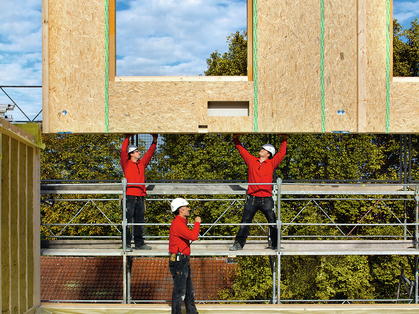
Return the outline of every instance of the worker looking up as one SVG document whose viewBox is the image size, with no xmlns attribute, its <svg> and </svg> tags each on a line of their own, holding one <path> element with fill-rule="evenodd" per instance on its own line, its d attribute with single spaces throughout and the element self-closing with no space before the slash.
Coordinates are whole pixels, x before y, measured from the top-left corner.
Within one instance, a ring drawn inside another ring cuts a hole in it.
<svg viewBox="0 0 419 314">
<path fill-rule="evenodd" d="M 270 144 L 264 144 L 260 150 L 257 157 L 250 154 L 242 145 L 237 134 L 233 136 L 235 146 L 244 160 L 248 168 L 248 183 L 272 183 L 273 177 L 273 173 L 284 157 L 286 153 L 287 141 L 287 136 L 282 134 L 282 142 L 279 152 L 275 155 L 275 147 Z M 274 203 L 272 197 L 272 184 L 266 185 L 249 185 L 247 191 L 245 203 L 243 211 L 241 223 L 251 223 L 253 218 L 259 209 L 264 214 L 269 223 L 275 223 L 276 219 L 274 209 Z M 234 243 L 229 250 L 232 251 L 242 250 L 246 242 L 249 232 L 250 226 L 240 226 L 240 227 Z M 276 226 L 269 226 L 270 240 L 270 248 L 277 250 L 277 230 Z"/>
<path fill-rule="evenodd" d="M 127 223 L 131 223 L 133 218 L 135 223 L 144 223 L 146 189 L 145 182 L 145 170 L 155 151 L 157 142 L 158 135 L 152 133 L 153 139 L 152 144 L 142 159 L 141 154 L 136 145 L 129 145 L 129 138 L 133 135 L 127 135 L 122 145 L 121 149 L 120 162 L 126 179 L 128 183 L 126 193 L 126 217 Z M 143 236 L 143 226 L 133 226 L 135 249 L 145 250 L 149 250 L 152 248 L 145 244 Z M 126 249 L 128 252 L 132 251 L 131 244 L 131 238 L 130 227 L 127 225 L 126 232 Z M 130 185 L 130 183 L 140 183 L 137 185 Z"/>
<path fill-rule="evenodd" d="M 173 278 L 174 284 L 172 296 L 172 314 L 182 314 L 181 309 L 183 301 L 185 302 L 186 314 L 198 314 L 195 304 L 195 293 L 191 278 L 191 270 L 189 260 L 191 251 L 190 248 L 191 241 L 197 240 L 199 233 L 201 218 L 196 216 L 193 229 L 191 231 L 187 225 L 187 219 L 190 215 L 190 209 L 186 200 L 182 198 L 176 198 L 171 203 L 171 210 L 176 215 L 170 227 L 169 242 L 169 252 L 170 256 L 169 261 L 169 267 Z"/>
</svg>

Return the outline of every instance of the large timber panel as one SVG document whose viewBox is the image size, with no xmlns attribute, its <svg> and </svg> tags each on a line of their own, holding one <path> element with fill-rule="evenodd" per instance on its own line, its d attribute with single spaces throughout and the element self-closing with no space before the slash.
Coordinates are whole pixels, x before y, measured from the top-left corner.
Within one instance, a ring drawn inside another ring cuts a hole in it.
<svg viewBox="0 0 419 314">
<path fill-rule="evenodd" d="M 366 2 L 367 16 L 367 58 L 368 62 L 366 83 L 367 83 L 367 132 L 374 133 L 382 133 L 386 132 L 386 52 L 387 47 L 386 34 L 386 20 L 387 16 L 386 1 L 380 0 L 369 0 Z"/>
<path fill-rule="evenodd" d="M 115 133 L 121 132 L 128 133 L 141 133 L 145 132 L 158 133 L 238 132 L 252 132 L 253 118 L 253 82 L 181 82 L 169 82 L 142 81 L 138 82 L 110 82 L 109 114 L 110 120 L 109 131 Z M 208 101 L 249 101 L 249 116 L 225 117 L 208 116 Z"/>
<path fill-rule="evenodd" d="M 49 47 L 49 107 L 47 111 L 49 115 L 49 127 L 51 133 L 61 132 L 105 132 L 105 4 L 104 0 L 81 1 L 77 0 L 49 1 L 48 41 Z"/>
<path fill-rule="evenodd" d="M 318 1 L 269 1 L 258 1 L 257 47 L 258 81 L 258 122 L 260 132 L 322 132 L 322 113 L 324 116 L 325 131 L 345 130 L 356 131 L 357 102 L 357 0 L 343 1 L 328 1 L 323 9 Z M 344 109 L 345 114 L 336 114 Z M 322 112 L 322 100 L 324 105 L 324 111 Z M 322 33 L 322 22 L 325 28 Z M 324 49 L 322 54 L 322 44 Z M 322 98 L 322 88 L 324 93 Z"/>
<path fill-rule="evenodd" d="M 390 131 L 392 133 L 419 133 L 418 113 L 419 111 L 419 81 L 413 82 L 408 82 L 408 80 L 401 82 L 397 82 L 395 77 L 391 85 L 391 99 Z"/>
<path fill-rule="evenodd" d="M 391 83 L 391 9 L 385 0 L 309 0 L 305 1 L 255 0 L 256 10 L 250 10 L 256 23 L 253 30 L 254 56 L 250 56 L 255 64 L 254 81 L 193 78 L 161 79 L 105 77 L 108 69 L 108 58 L 113 65 L 114 55 L 108 55 L 107 43 L 113 44 L 114 11 L 105 16 L 107 0 L 67 0 L 55 1 L 43 0 L 44 22 L 44 74 L 44 131 L 50 133 L 64 132 L 83 133 L 200 133 L 248 133 L 256 131 L 263 133 L 317 133 L 328 132 L 409 133 L 417 131 L 419 116 L 410 114 L 419 106 L 419 100 L 407 82 Z M 248 102 L 248 115 L 213 116 L 207 113 L 209 101 L 225 102 L 238 101 Z M 110 32 L 104 31 L 109 23 Z M 111 40 L 105 36 L 111 33 Z M 114 52 L 113 46 L 108 51 Z"/>
</svg>

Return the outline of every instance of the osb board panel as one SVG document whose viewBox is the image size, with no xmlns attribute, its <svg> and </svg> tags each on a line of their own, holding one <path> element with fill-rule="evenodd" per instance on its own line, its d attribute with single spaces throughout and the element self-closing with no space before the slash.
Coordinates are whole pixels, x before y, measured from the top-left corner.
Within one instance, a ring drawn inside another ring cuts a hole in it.
<svg viewBox="0 0 419 314">
<path fill-rule="evenodd" d="M 419 82 L 391 82 L 391 89 L 390 120 L 390 133 L 419 133 L 419 117 L 417 113 L 419 112 Z"/>
<path fill-rule="evenodd" d="M 18 251 L 19 283 L 19 304 L 21 312 L 27 309 L 27 285 L 28 281 L 27 275 L 30 276 L 27 272 L 27 230 L 26 226 L 27 220 L 27 211 L 34 209 L 28 208 L 27 199 L 28 198 L 27 191 L 27 179 L 28 175 L 27 170 L 27 147 L 24 143 L 19 143 L 18 160 L 18 189 L 19 187 L 18 196 L 18 240 L 19 238 L 17 250 Z"/>
<path fill-rule="evenodd" d="M 9 212 L 10 222 L 9 238 L 10 266 L 10 275 L 11 273 L 10 282 L 10 302 L 12 313 L 19 313 L 19 269 L 18 238 L 18 186 L 19 182 L 18 177 L 18 169 L 19 165 L 18 160 L 18 143 L 15 139 L 11 139 L 10 152 L 10 198 L 11 202 L 9 207 L 10 213 Z"/>
<path fill-rule="evenodd" d="M 0 143 L 2 146 L 2 158 L 0 159 L 1 173 L 1 193 L 2 197 L 0 200 L 0 223 L 1 225 L 0 230 L 1 234 L 0 239 L 1 263 L 0 271 L 1 273 L 0 277 L 1 281 L 1 302 L 0 302 L 2 313 L 9 313 L 10 311 L 9 305 L 10 293 L 10 253 L 9 244 L 10 240 L 9 233 L 10 229 L 9 224 L 10 219 L 9 214 L 10 201 L 9 197 L 10 191 L 10 162 L 9 149 L 10 137 L 3 134 L 0 138 L 3 141 Z"/>
<path fill-rule="evenodd" d="M 1 308 L 3 313 L 25 313 L 36 304 L 40 303 L 39 296 L 34 299 L 35 289 L 39 290 L 39 285 L 36 285 L 34 278 L 40 272 L 34 268 L 35 251 L 39 259 L 39 245 L 34 249 L 34 239 L 39 239 L 39 228 L 35 231 L 34 224 L 39 226 L 39 204 L 40 194 L 39 181 L 40 165 L 39 150 L 27 143 L 24 130 L 18 129 L 21 135 L 9 136 L 5 133 L 11 133 L 10 129 L 0 128 L 0 141 L 2 157 L 0 161 L 1 184 L 0 189 L 0 242 L 1 252 L 0 256 Z M 7 127 L 6 123 L 2 121 L 3 127 Z M 37 217 L 35 222 L 33 216 Z"/>
<path fill-rule="evenodd" d="M 369 0 L 366 2 L 367 18 L 367 76 L 366 80 L 367 86 L 367 132 L 374 133 L 382 133 L 386 131 L 386 1 L 380 0 Z"/>
<path fill-rule="evenodd" d="M 189 82 L 168 82 L 142 81 L 138 82 L 109 82 L 109 133 L 197 133 L 205 130 L 210 133 L 236 133 L 253 131 L 253 82 L 236 82 L 232 81 L 220 82 L 199 82 L 195 81 Z M 207 101 L 249 101 L 249 116 L 233 117 L 207 117 Z M 202 130 L 198 126 L 208 126 Z"/>
<path fill-rule="evenodd" d="M 258 61 L 258 124 L 260 132 L 322 132 L 321 112 L 320 58 L 321 20 L 321 9 L 319 1 L 304 1 L 297 2 L 268 0 L 270 1 L 258 1 L 257 49 Z M 325 32 L 324 45 L 325 111 L 325 120 L 326 132 L 338 130 L 356 131 L 357 104 L 357 0 L 343 1 L 326 1 L 324 13 Z M 345 115 L 337 115 L 337 110 L 345 110 Z"/>
<path fill-rule="evenodd" d="M 105 34 L 105 5 L 104 0 L 65 0 L 61 1 L 49 1 L 48 9 L 49 15 L 49 108 L 49 132 L 53 133 L 65 131 L 74 132 L 104 132 L 105 128 Z"/>
<path fill-rule="evenodd" d="M 313 1 L 303 1 L 270 0 L 266 1 L 258 1 L 257 16 L 257 64 L 258 96 L 258 131 L 263 132 L 321 132 L 320 71 L 320 6 L 317 1 L 313 6 Z"/>
<path fill-rule="evenodd" d="M 357 0 L 347 0 L 345 1 L 336 0 L 332 1 L 325 1 L 324 12 L 325 35 L 324 42 L 324 65 L 325 107 L 325 132 L 342 131 L 348 131 L 353 132 L 357 131 L 357 66 L 358 62 L 357 53 Z M 344 109 L 345 113 L 340 115 Z"/>
</svg>

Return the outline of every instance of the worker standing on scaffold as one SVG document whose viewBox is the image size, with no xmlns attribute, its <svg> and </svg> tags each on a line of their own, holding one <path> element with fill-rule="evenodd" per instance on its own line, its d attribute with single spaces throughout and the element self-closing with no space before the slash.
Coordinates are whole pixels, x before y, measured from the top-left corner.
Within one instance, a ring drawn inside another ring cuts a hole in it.
<svg viewBox="0 0 419 314">
<path fill-rule="evenodd" d="M 248 183 L 272 183 L 273 177 L 273 173 L 286 154 L 287 140 L 287 135 L 281 135 L 282 141 L 279 152 L 275 155 L 275 147 L 270 144 L 264 144 L 260 150 L 257 157 L 250 154 L 242 145 L 236 133 L 233 137 L 234 143 L 240 154 L 248 167 Z M 251 223 L 257 211 L 260 210 L 265 216 L 269 223 L 276 223 L 276 219 L 274 209 L 274 203 L 272 197 L 272 185 L 249 185 L 248 187 L 241 223 Z M 239 230 L 234 243 L 229 250 L 232 251 L 242 250 L 246 242 L 249 233 L 250 225 L 242 225 Z M 269 232 L 270 236 L 269 243 L 269 248 L 277 250 L 277 243 L 278 231 L 276 226 L 269 226 Z"/>
<path fill-rule="evenodd" d="M 187 219 L 190 215 L 190 209 L 186 200 L 182 198 L 176 198 L 171 203 L 171 209 L 175 216 L 170 228 L 169 243 L 169 266 L 171 274 L 173 278 L 174 284 L 172 296 L 172 314 L 181 314 L 181 308 L 184 300 L 187 314 L 198 314 L 195 304 L 195 293 L 191 278 L 191 271 L 189 259 L 191 251 L 190 248 L 191 241 L 197 240 L 199 234 L 201 218 L 196 216 L 193 229 L 191 231 L 187 225 Z"/>
<path fill-rule="evenodd" d="M 128 183 L 126 193 L 126 217 L 127 223 L 131 223 L 134 217 L 134 223 L 144 223 L 146 190 L 145 181 L 145 169 L 150 161 L 155 151 L 157 142 L 158 135 L 152 133 L 153 139 L 152 144 L 142 159 L 141 154 L 136 145 L 129 145 L 129 138 L 133 135 L 127 135 L 122 145 L 121 149 L 120 162 L 126 179 Z M 145 244 L 143 236 L 143 226 L 133 226 L 135 249 L 143 250 L 149 250 L 152 248 Z M 126 251 L 132 252 L 130 227 L 127 225 L 126 232 Z M 131 183 L 144 183 L 137 185 L 128 185 Z"/>
</svg>

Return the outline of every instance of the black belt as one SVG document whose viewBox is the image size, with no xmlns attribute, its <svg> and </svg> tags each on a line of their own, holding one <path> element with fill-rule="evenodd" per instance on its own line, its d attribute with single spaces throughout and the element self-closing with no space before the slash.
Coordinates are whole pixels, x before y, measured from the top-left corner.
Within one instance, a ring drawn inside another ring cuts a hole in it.
<svg viewBox="0 0 419 314">
<path fill-rule="evenodd" d="M 189 255 L 184 255 L 180 253 L 176 253 L 178 254 L 170 254 L 170 261 L 175 262 L 175 261 L 179 261 L 181 259 L 185 259 L 189 261 L 190 257 Z"/>
</svg>

